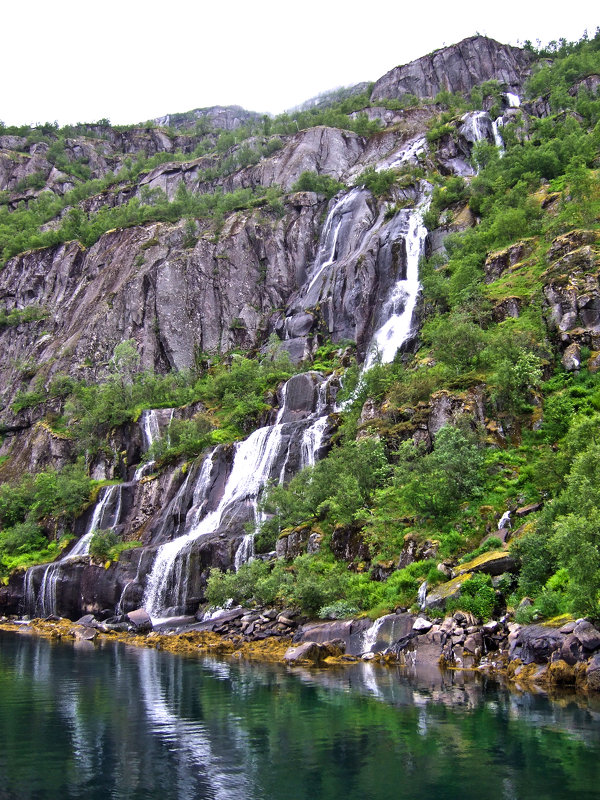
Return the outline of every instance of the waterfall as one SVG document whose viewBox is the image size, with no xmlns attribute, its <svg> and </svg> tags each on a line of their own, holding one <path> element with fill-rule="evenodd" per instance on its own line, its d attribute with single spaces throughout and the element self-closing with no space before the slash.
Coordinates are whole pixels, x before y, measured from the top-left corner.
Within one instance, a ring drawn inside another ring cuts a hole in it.
<svg viewBox="0 0 600 800">
<path fill-rule="evenodd" d="M 258 508 L 260 496 L 268 481 L 282 482 L 285 478 L 287 462 L 303 466 L 314 462 L 321 447 L 327 422 L 327 382 L 323 381 L 319 386 L 314 410 L 293 408 L 294 396 L 288 390 L 294 380 L 307 380 L 307 376 L 297 375 L 282 386 L 281 404 L 274 424 L 257 429 L 246 439 L 235 444 L 232 464 L 219 501 L 214 511 L 205 511 L 213 488 L 217 448 L 204 459 L 194 490 L 193 506 L 186 514 L 185 533 L 159 547 L 146 584 L 143 605 L 154 619 L 160 618 L 166 609 L 185 608 L 188 595 L 189 572 L 187 568 L 194 543 L 232 523 L 240 525 L 244 517 L 256 526 L 262 521 Z M 244 536 L 234 556 L 234 565 L 236 569 L 253 555 L 254 533 Z"/>
<path fill-rule="evenodd" d="M 326 220 L 321 237 L 321 241 L 313 267 L 312 274 L 305 294 L 308 294 L 321 275 L 338 260 L 338 242 L 344 216 L 352 211 L 355 200 L 362 190 L 355 188 L 333 203 Z"/>
<path fill-rule="evenodd" d="M 379 632 L 389 615 L 385 615 L 376 619 L 369 628 L 364 631 L 362 637 L 362 643 L 361 648 L 363 653 L 372 653 L 376 646 Z"/>
<path fill-rule="evenodd" d="M 201 525 L 197 522 L 189 533 L 183 535 L 161 546 L 158 550 L 151 572 L 148 577 L 142 605 L 151 615 L 158 616 L 164 605 L 167 593 L 171 583 L 175 566 L 179 556 L 185 548 L 197 538 L 196 533 Z M 197 507 L 193 508 L 194 520 L 199 514 L 198 509 L 203 509 L 204 503 L 207 497 L 213 468 L 213 456 L 215 451 L 212 451 L 204 460 L 194 492 L 194 497 L 197 502 Z M 176 596 L 180 597 L 185 587 L 181 587 L 181 570 L 174 576 L 180 579 L 176 587 Z M 205 516 L 205 522 L 211 522 L 217 512 L 211 512 Z"/>
<path fill-rule="evenodd" d="M 251 560 L 254 556 L 254 545 L 255 533 L 245 534 L 242 540 L 236 551 L 234 559 L 234 566 L 236 573 L 241 566 L 241 565 Z"/>
<path fill-rule="evenodd" d="M 507 101 L 510 108 L 519 108 L 521 104 L 521 101 L 519 96 L 515 94 L 507 92 L 505 95 Z"/>
<path fill-rule="evenodd" d="M 160 438 L 161 434 L 158 413 L 157 409 L 145 409 L 141 414 L 139 422 L 142 434 L 143 449 L 146 453 L 156 441 Z M 156 461 L 153 460 L 140 465 L 135 472 L 133 480 L 137 482 L 150 472 Z M 169 429 L 175 410 L 173 407 L 170 411 L 169 420 L 167 424 L 167 439 Z"/>
<path fill-rule="evenodd" d="M 395 157 L 389 167 L 382 166 L 376 168 L 378 172 L 382 169 L 392 169 L 397 168 L 411 161 L 416 160 L 418 156 L 426 149 L 427 143 L 426 137 L 419 137 L 399 152 Z"/>
<path fill-rule="evenodd" d="M 143 605 L 153 618 L 157 618 L 166 606 L 168 596 L 176 600 L 171 606 L 184 606 L 187 595 L 188 570 L 187 565 L 192 544 L 202 537 L 215 532 L 226 519 L 227 512 L 236 510 L 241 505 L 249 505 L 255 522 L 257 518 L 257 502 L 260 493 L 270 476 L 275 461 L 279 453 L 283 424 L 277 424 L 258 429 L 245 440 L 236 444 L 233 463 L 222 497 L 216 509 L 203 516 L 196 511 L 194 515 L 194 524 L 185 534 L 160 547 L 147 582 Z M 211 481 L 214 451 L 204 460 L 195 493 L 206 500 Z"/>
<path fill-rule="evenodd" d="M 420 608 L 423 609 L 425 608 L 426 596 L 427 595 L 428 583 L 425 579 L 421 584 L 418 591 L 417 600 Z"/>
<path fill-rule="evenodd" d="M 383 306 L 381 317 L 383 321 L 372 337 L 363 368 L 364 373 L 377 362 L 388 363 L 392 361 L 400 347 L 406 342 L 412 331 L 413 315 L 420 289 L 419 276 L 419 261 L 424 252 L 427 230 L 423 224 L 422 215 L 429 205 L 430 198 L 429 191 L 427 197 L 415 210 L 399 212 L 407 227 L 405 235 L 407 257 L 406 278 L 397 281 Z"/>
<path fill-rule="evenodd" d="M 328 416 L 324 415 L 319 417 L 310 427 L 306 428 L 302 436 L 301 447 L 301 458 L 300 469 L 304 468 L 308 466 L 313 466 L 316 462 L 318 453 L 322 446 L 323 441 L 328 422 Z"/>
<path fill-rule="evenodd" d="M 120 520 L 122 505 L 122 484 L 115 484 L 102 489 L 85 533 L 76 543 L 67 555 L 58 561 L 52 562 L 45 566 L 41 580 L 39 591 L 36 596 L 34 581 L 34 575 L 41 567 L 33 567 L 27 570 L 24 579 L 24 593 L 25 611 L 29 614 L 39 614 L 46 616 L 57 614 L 57 584 L 60 579 L 64 566 L 82 556 L 88 555 L 91 541 L 95 531 L 111 529 L 117 526 Z"/>
<path fill-rule="evenodd" d="M 504 153 L 504 142 L 499 130 L 499 128 L 503 126 L 503 121 L 501 117 L 496 120 L 492 122 L 492 129 L 493 133 L 494 143 L 499 150 L 500 157 L 502 157 Z"/>
<path fill-rule="evenodd" d="M 460 132 L 467 141 L 473 143 L 490 138 L 491 128 L 492 123 L 489 115 L 486 111 L 467 112 L 462 117 L 463 124 L 460 129 Z"/>
<path fill-rule="evenodd" d="M 501 517 L 498 524 L 498 530 L 506 529 L 511 527 L 510 519 L 511 513 L 508 509 Z"/>
</svg>

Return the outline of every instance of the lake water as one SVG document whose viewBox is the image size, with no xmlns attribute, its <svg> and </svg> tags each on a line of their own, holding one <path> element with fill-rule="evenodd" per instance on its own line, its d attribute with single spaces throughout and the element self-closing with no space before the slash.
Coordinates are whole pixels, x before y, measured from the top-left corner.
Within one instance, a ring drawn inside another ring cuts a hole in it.
<svg viewBox="0 0 600 800">
<path fill-rule="evenodd" d="M 405 671 L 362 664 L 335 671 L 288 670 L 284 667 L 190 658 L 118 644 L 54 644 L 33 636 L 0 632 L 0 800 L 127 798 L 261 800 L 381 800 L 411 798 L 428 800 L 600 798 L 600 701 L 582 699 L 551 702 L 541 695 L 510 693 L 493 682 L 458 673 L 407 675 Z"/>
</svg>

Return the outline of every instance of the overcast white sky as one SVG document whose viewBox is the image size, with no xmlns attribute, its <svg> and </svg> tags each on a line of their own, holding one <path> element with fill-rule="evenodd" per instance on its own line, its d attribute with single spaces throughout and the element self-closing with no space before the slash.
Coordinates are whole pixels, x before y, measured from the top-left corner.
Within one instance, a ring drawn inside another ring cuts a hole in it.
<svg viewBox="0 0 600 800">
<path fill-rule="evenodd" d="M 255 111 L 278 113 L 330 88 L 376 79 L 393 67 L 479 32 L 513 45 L 528 39 L 544 43 L 556 38 L 579 39 L 586 27 L 591 37 L 600 21 L 598 0 L 575 0 L 557 5 L 537 0 L 459 0 L 455 2 L 384 0 L 298 0 L 294 3 L 278 0 L 187 1 L 181 0 L 30 0 L 25 4 L 4 2 L 2 10 L 2 52 L 4 68 L 0 90 L 0 119 L 11 125 L 59 120 L 60 124 L 109 118 L 113 123 L 134 123 L 169 113 L 218 104 L 238 104 Z"/>
</svg>

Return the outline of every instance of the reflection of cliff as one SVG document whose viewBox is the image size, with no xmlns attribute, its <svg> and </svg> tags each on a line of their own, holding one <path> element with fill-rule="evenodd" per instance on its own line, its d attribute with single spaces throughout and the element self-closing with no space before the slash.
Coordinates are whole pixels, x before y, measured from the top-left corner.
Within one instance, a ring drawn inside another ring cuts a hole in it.
<svg viewBox="0 0 600 800">
<path fill-rule="evenodd" d="M 508 779 L 517 796 L 528 797 L 531 786 L 551 797 L 554 783 L 573 780 L 584 797 L 597 772 L 598 731 L 586 699 L 578 698 L 577 703 L 552 703 L 544 696 L 512 694 L 478 676 L 453 672 L 423 674 L 365 664 L 321 671 L 286 670 L 282 667 L 179 658 L 149 649 L 139 650 L 110 645 L 99 649 L 52 645 L 45 640 L 3 633 L 0 697 L 0 734 L 4 743 L 0 753 L 3 787 L 9 796 L 22 797 L 28 792 L 49 798 L 86 796 L 91 798 L 159 796 L 172 800 L 193 797 L 250 799 L 304 797 L 312 781 L 320 782 L 320 797 L 333 800 L 354 786 L 365 786 L 374 800 L 389 798 L 391 786 L 401 786 L 402 796 L 417 799 L 426 788 L 435 797 L 460 786 L 467 800 L 481 796 L 481 786 L 505 787 Z M 554 769 L 546 768 L 549 755 Z M 568 750 L 569 760 L 558 756 Z M 509 757 L 517 749 L 520 758 Z"/>
</svg>

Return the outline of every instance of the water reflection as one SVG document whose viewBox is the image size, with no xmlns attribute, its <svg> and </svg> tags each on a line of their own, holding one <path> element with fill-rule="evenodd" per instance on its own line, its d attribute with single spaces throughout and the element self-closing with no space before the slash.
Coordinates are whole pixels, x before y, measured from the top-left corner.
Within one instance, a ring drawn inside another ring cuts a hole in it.
<svg viewBox="0 0 600 800">
<path fill-rule="evenodd" d="M 532 798 L 569 796 L 594 797 L 600 776 L 600 708 L 597 700 L 567 698 L 555 703 L 541 695 L 511 693 L 491 681 L 470 673 L 409 672 L 364 662 L 339 670 L 287 670 L 283 667 L 183 658 L 155 651 L 113 646 L 75 648 L 21 635 L 0 634 L 0 797 L 16 798 L 212 798 L 216 800 L 372 798 Z"/>
</svg>

